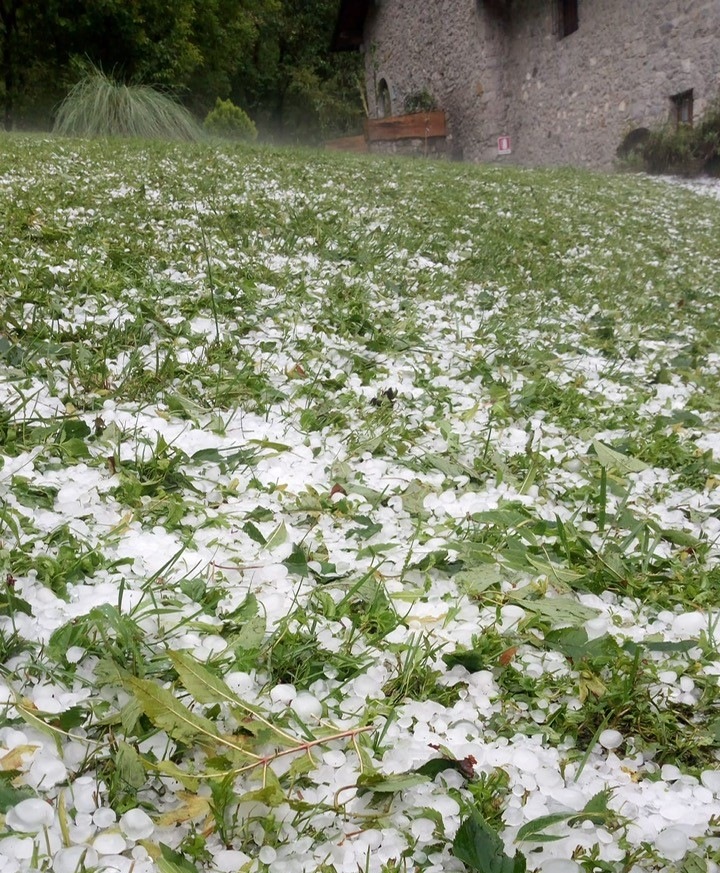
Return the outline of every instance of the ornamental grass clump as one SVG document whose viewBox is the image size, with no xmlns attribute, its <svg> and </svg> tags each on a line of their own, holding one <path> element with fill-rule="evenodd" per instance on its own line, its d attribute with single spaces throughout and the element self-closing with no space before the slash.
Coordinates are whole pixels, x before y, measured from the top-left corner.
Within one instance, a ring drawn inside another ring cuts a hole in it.
<svg viewBox="0 0 720 873">
<path fill-rule="evenodd" d="M 73 87 L 59 108 L 53 131 L 61 135 L 87 138 L 118 137 L 159 140 L 199 141 L 203 135 L 200 127 L 189 112 L 170 96 L 146 85 L 127 85 L 114 80 L 99 70 L 94 69 Z"/>
</svg>

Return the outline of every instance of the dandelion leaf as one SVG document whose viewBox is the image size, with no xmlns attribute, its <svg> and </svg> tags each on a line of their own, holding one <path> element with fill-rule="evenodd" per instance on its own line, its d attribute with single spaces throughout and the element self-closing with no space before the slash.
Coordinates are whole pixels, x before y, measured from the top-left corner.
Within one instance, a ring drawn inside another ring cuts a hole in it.
<svg viewBox="0 0 720 873">
<path fill-rule="evenodd" d="M 623 454 L 607 446 L 601 442 L 595 439 L 592 444 L 597 456 L 600 465 L 607 468 L 614 469 L 621 474 L 625 474 L 633 472 L 641 472 L 648 469 L 648 465 L 639 460 Z"/>
<path fill-rule="evenodd" d="M 199 873 L 198 868 L 180 853 L 172 849 L 165 844 L 160 843 L 161 856 L 156 859 L 156 864 L 160 873 Z"/>
<path fill-rule="evenodd" d="M 193 713 L 185 706 L 168 690 L 153 681 L 128 676 L 124 681 L 126 688 L 136 699 L 149 719 L 158 727 L 177 740 L 184 743 L 218 741 L 218 737 L 214 725 L 211 721 Z"/>
<path fill-rule="evenodd" d="M 503 843 L 499 836 L 484 820 L 478 813 L 474 812 L 460 827 L 453 843 L 453 854 L 470 869 L 479 873 L 526 873 L 526 858 L 520 854 L 510 857 L 504 851 Z"/>
<path fill-rule="evenodd" d="M 123 741 L 119 741 L 115 761 L 116 772 L 122 782 L 134 789 L 139 789 L 143 787 L 147 780 L 145 769 L 140 756 L 132 746 Z"/>
</svg>

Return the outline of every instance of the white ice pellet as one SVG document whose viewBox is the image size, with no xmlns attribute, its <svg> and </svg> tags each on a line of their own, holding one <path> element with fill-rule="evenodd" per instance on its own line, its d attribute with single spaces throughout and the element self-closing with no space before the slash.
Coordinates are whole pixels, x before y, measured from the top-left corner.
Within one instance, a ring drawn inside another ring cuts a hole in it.
<svg viewBox="0 0 720 873">
<path fill-rule="evenodd" d="M 263 846 L 258 853 L 258 857 L 261 862 L 265 864 L 269 864 L 276 860 L 277 854 L 275 849 L 270 846 Z"/>
<path fill-rule="evenodd" d="M 37 789 L 47 789 L 67 780 L 67 771 L 63 762 L 53 755 L 45 753 L 39 753 L 35 758 L 28 772 L 28 783 Z"/>
<path fill-rule="evenodd" d="M 675 827 L 668 827 L 659 833 L 655 841 L 655 847 L 660 854 L 669 860 L 677 861 L 683 858 L 689 847 L 689 840 L 687 834 L 679 828 Z"/>
<path fill-rule="evenodd" d="M 300 692 L 291 702 L 290 707 L 301 720 L 305 721 L 319 719 L 322 715 L 323 708 L 321 702 L 313 695 L 308 692 Z"/>
<path fill-rule="evenodd" d="M 715 794 L 720 794 L 720 770 L 704 770 L 701 774 L 700 779 L 703 786 L 704 786 Z"/>
<path fill-rule="evenodd" d="M 93 841 L 93 848 L 101 855 L 117 855 L 124 851 L 127 847 L 126 842 L 122 835 L 117 832 L 107 831 L 98 835 Z"/>
<path fill-rule="evenodd" d="M 153 834 L 155 827 L 151 818 L 142 809 L 132 809 L 124 813 L 119 822 L 121 831 L 127 839 L 135 841 L 148 838 Z"/>
<path fill-rule="evenodd" d="M 661 804 L 660 813 L 667 821 L 681 821 L 687 814 L 687 804 L 678 799 L 667 799 Z"/>
<path fill-rule="evenodd" d="M 243 852 L 236 850 L 222 850 L 213 855 L 213 866 L 221 873 L 234 873 L 242 868 L 251 861 L 251 858 Z"/>
<path fill-rule="evenodd" d="M 3 872 L 6 868 L 7 860 L 11 858 L 14 860 L 26 860 L 31 859 L 35 851 L 35 841 L 30 838 L 26 838 L 11 836 L 3 838 L 0 842 L 0 856 L 3 860 Z"/>
<path fill-rule="evenodd" d="M 666 764 L 661 768 L 661 777 L 663 781 L 670 782 L 678 780 L 682 775 L 681 770 L 674 765 Z"/>
<path fill-rule="evenodd" d="M 622 744 L 624 740 L 623 735 L 617 730 L 608 729 L 601 732 L 598 741 L 602 747 L 608 750 L 613 750 L 619 748 Z"/>
<path fill-rule="evenodd" d="M 98 855 L 96 851 L 84 845 L 75 845 L 60 850 L 54 855 L 52 867 L 54 873 L 77 873 L 78 870 L 85 869 L 90 869 L 96 867 L 98 862 Z"/>
<path fill-rule="evenodd" d="M 96 810 L 92 817 L 93 823 L 97 826 L 104 829 L 111 827 L 116 821 L 117 817 L 115 811 L 107 807 L 103 807 Z"/>
<path fill-rule="evenodd" d="M 38 798 L 29 798 L 20 802 L 7 811 L 5 822 L 7 827 L 18 832 L 31 833 L 38 833 L 53 824 L 54 818 L 53 807 L 45 801 Z"/>
<path fill-rule="evenodd" d="M 672 629 L 675 634 L 682 639 L 693 638 L 698 638 L 703 631 L 707 630 L 708 624 L 708 617 L 703 613 L 696 611 L 676 615 L 672 624 Z"/>
<path fill-rule="evenodd" d="M 575 862 L 569 859 L 555 858 L 544 861 L 537 873 L 581 873 L 581 867 Z"/>
</svg>

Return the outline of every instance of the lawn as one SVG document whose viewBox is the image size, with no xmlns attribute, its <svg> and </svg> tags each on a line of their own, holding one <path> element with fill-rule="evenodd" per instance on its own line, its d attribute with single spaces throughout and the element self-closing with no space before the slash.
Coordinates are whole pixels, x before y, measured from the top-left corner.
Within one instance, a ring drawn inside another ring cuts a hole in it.
<svg viewBox="0 0 720 873">
<path fill-rule="evenodd" d="M 9 136 L 0 139 L 1 269 L 0 373 L 0 857 L 4 871 L 152 873 L 364 873 L 717 871 L 720 860 L 720 372 L 720 201 L 648 178 L 387 160 L 257 148 L 96 143 Z"/>
</svg>

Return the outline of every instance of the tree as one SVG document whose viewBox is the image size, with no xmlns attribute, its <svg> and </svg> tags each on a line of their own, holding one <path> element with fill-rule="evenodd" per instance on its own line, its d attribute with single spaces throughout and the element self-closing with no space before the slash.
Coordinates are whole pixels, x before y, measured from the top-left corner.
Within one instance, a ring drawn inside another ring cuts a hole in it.
<svg viewBox="0 0 720 873">
<path fill-rule="evenodd" d="M 233 95 L 235 100 L 260 116 L 278 135 L 295 139 L 306 138 L 313 128 L 316 135 L 327 135 L 330 131 L 341 130 L 358 124 L 361 116 L 360 86 L 362 58 L 353 54 L 334 54 L 329 51 L 340 0 L 282 0 L 280 14 L 275 18 L 263 21 L 254 55 L 239 68 L 233 83 Z"/>
<path fill-rule="evenodd" d="M 79 68 L 88 62 L 124 82 L 159 85 L 176 92 L 197 115 L 204 115 L 218 98 L 231 98 L 263 124 L 294 138 L 314 127 L 322 130 L 345 126 L 357 117 L 360 103 L 357 85 L 360 58 L 334 55 L 328 50 L 340 0 L 0 0 L 0 49 L 2 69 L 2 107 L 5 127 L 9 129 L 18 118 L 43 111 L 50 121 L 51 108 L 81 75 Z"/>
</svg>

